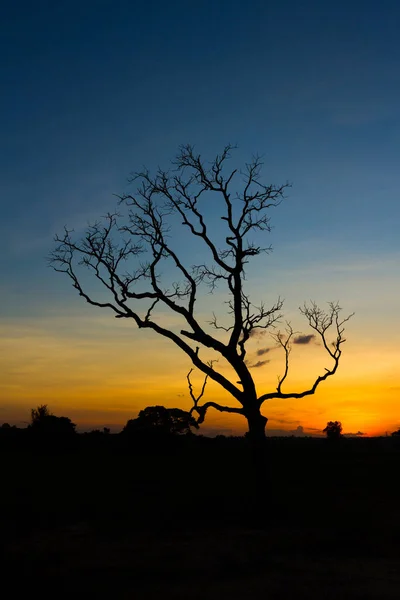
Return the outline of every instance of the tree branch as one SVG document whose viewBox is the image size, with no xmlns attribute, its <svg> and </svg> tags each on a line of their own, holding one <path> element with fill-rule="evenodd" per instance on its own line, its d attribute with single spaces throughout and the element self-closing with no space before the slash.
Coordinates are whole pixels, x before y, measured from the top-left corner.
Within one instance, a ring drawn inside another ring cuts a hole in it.
<svg viewBox="0 0 400 600">
<path fill-rule="evenodd" d="M 201 398 L 203 397 L 207 383 L 208 375 L 205 376 L 199 396 L 195 396 L 193 389 L 193 386 L 191 382 L 190 376 L 194 369 L 191 369 L 187 375 L 188 386 L 190 395 L 193 401 L 193 406 L 189 412 L 191 416 L 193 412 L 197 412 L 199 416 L 197 420 L 197 424 L 200 424 L 204 422 L 207 410 L 212 407 L 221 412 L 226 412 L 238 414 L 244 414 L 242 409 L 231 407 L 223 406 L 216 403 L 217 402 L 210 401 L 203 405 L 202 406 L 198 404 Z M 211 368 L 212 368 L 214 360 L 208 363 Z"/>
<path fill-rule="evenodd" d="M 317 377 L 312 386 L 308 389 L 302 392 L 295 392 L 283 393 L 281 390 L 282 385 L 288 374 L 289 366 L 290 342 L 294 333 L 289 324 L 287 331 L 288 338 L 284 342 L 279 335 L 274 337 L 285 350 L 285 363 L 286 365 L 284 375 L 279 381 L 276 392 L 269 393 L 261 395 L 258 399 L 260 405 L 266 400 L 278 398 L 284 399 L 293 398 L 300 398 L 314 394 L 320 383 L 335 374 L 338 368 L 342 350 L 341 346 L 346 340 L 343 336 L 345 330 L 344 324 L 350 320 L 354 314 L 354 312 L 341 320 L 340 317 L 341 308 L 338 303 L 328 302 L 329 310 L 325 311 L 317 306 L 313 301 L 310 306 L 305 305 L 300 307 L 300 311 L 307 319 L 311 328 L 318 334 L 322 341 L 323 346 L 333 360 L 333 365 L 329 368 L 325 368 L 325 373 Z M 327 338 L 327 333 L 333 325 L 335 329 L 335 340 L 329 345 Z"/>
</svg>

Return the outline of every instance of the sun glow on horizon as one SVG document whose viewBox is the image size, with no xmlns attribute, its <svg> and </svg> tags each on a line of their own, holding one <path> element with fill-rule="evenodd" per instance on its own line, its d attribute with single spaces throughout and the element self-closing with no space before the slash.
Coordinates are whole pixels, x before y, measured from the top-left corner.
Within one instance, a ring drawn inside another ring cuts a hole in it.
<svg viewBox="0 0 400 600">
<path fill-rule="evenodd" d="M 64 328 L 64 333 L 52 324 L 12 325 L 3 324 L 3 336 L 0 353 L 2 362 L 5 366 L 0 388 L 3 401 L 1 420 L 20 423 L 28 420 L 30 408 L 43 403 L 48 404 L 55 414 L 69 416 L 79 425 L 94 426 L 111 425 L 121 427 L 144 407 L 157 404 L 189 410 L 192 404 L 188 393 L 186 375 L 191 366 L 186 357 L 167 340 L 143 335 L 132 327 L 121 328 L 118 321 L 104 318 L 105 328 L 103 335 L 96 315 L 93 321 L 87 320 L 84 338 L 73 331 L 74 317 L 70 319 L 71 328 Z M 264 402 L 262 411 L 268 418 L 267 432 L 294 432 L 301 426 L 306 434 L 319 434 L 329 420 L 341 420 L 345 433 L 362 432 L 367 435 L 381 435 L 399 428 L 398 402 L 400 383 L 396 378 L 395 364 L 400 362 L 400 352 L 392 343 L 378 349 L 366 348 L 355 339 L 345 347 L 342 362 L 336 375 L 321 384 L 315 394 L 301 399 L 273 400 Z M 330 360 L 316 342 L 293 347 L 291 369 L 283 390 L 308 389 Z M 282 373 L 283 355 L 263 338 L 251 345 L 250 360 L 269 358 L 266 364 L 252 369 L 259 393 L 276 389 L 277 375 Z M 240 416 L 219 412 L 209 409 L 203 430 L 242 434 L 246 431 L 246 420 Z M 236 401 L 211 380 L 206 389 L 205 398 L 233 406 Z M 195 391 L 200 389 L 204 377 L 196 372 L 192 374 Z"/>
</svg>

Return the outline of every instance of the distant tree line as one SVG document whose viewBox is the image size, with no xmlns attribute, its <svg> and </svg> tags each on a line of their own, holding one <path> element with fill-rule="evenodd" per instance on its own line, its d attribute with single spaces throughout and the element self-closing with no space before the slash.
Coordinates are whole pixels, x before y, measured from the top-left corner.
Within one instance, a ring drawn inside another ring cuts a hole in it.
<svg viewBox="0 0 400 600">
<path fill-rule="evenodd" d="M 109 428 L 97 429 L 79 435 L 76 430 L 76 424 L 67 417 L 54 415 L 49 409 L 47 405 L 41 405 L 31 409 L 30 422 L 26 428 L 20 428 L 4 423 L 0 428 L 0 442 L 15 444 L 26 444 L 44 450 L 52 448 L 69 450 L 84 445 L 97 446 L 106 442 L 107 438 L 111 437 Z M 189 412 L 176 408 L 167 408 L 163 406 L 150 406 L 139 412 L 138 417 L 127 421 L 126 425 L 118 436 L 124 445 L 140 445 L 148 447 L 152 445 L 157 447 L 161 444 L 167 444 L 178 438 L 194 437 L 192 429 L 200 429 L 195 419 Z"/>
<path fill-rule="evenodd" d="M 31 410 L 30 421 L 27 427 L 21 428 L 4 423 L 0 427 L 0 447 L 25 445 L 43 450 L 70 450 L 81 447 L 100 447 L 111 443 L 111 437 L 114 444 L 122 448 L 136 448 L 141 447 L 145 449 L 176 446 L 180 444 L 211 439 L 199 434 L 195 435 L 193 431 L 199 429 L 198 423 L 191 413 L 178 408 L 168 408 L 161 405 L 150 406 L 140 411 L 136 418 L 129 419 L 120 434 L 111 435 L 110 429 L 106 427 L 79 434 L 76 430 L 76 424 L 67 417 L 54 415 L 49 409 L 47 405 L 40 405 Z M 343 438 L 341 421 L 329 421 L 323 431 L 329 441 L 336 441 Z M 391 437 L 400 440 L 400 429 L 391 433 Z M 223 435 L 219 435 L 212 439 L 217 442 L 227 439 Z M 246 441 L 247 435 L 243 438 L 230 436 L 230 438 Z"/>
</svg>

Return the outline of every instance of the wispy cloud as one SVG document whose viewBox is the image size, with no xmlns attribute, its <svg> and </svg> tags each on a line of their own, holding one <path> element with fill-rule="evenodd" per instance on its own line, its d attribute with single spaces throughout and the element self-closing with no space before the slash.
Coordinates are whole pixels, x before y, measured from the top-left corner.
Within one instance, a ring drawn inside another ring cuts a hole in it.
<svg viewBox="0 0 400 600">
<path fill-rule="evenodd" d="M 256 329 L 252 329 L 250 332 L 250 337 L 253 338 L 260 338 L 264 336 L 267 332 L 265 329 L 261 329 L 257 328 Z"/>
<path fill-rule="evenodd" d="M 265 347 L 267 348 L 262 348 L 257 350 L 257 353 L 256 351 L 257 356 L 261 356 L 270 352 L 271 348 Z"/>
<path fill-rule="evenodd" d="M 303 426 L 299 425 L 296 429 L 292 430 L 289 430 L 289 433 L 293 435 L 299 436 L 303 436 L 306 435 L 304 431 L 304 430 Z"/>
<path fill-rule="evenodd" d="M 305 345 L 310 343 L 315 339 L 315 335 L 313 334 L 310 334 L 306 335 L 300 335 L 294 338 L 293 342 L 294 344 Z"/>
<path fill-rule="evenodd" d="M 246 363 L 249 368 L 257 368 L 261 367 L 270 362 L 270 360 L 260 360 L 253 364 L 249 364 L 247 361 Z"/>
</svg>

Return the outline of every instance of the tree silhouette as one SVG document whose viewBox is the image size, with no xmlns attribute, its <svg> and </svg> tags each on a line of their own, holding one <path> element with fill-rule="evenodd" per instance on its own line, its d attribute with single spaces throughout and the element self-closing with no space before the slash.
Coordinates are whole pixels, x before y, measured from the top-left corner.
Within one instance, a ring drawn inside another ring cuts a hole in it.
<svg viewBox="0 0 400 600">
<path fill-rule="evenodd" d="M 71 419 L 67 417 L 57 417 L 50 412 L 47 405 L 40 405 L 35 409 L 31 409 L 31 422 L 30 427 L 31 431 L 37 434 L 49 436 L 58 436 L 65 437 L 75 433 L 76 424 L 72 423 Z"/>
<path fill-rule="evenodd" d="M 326 435 L 328 439 L 333 440 L 337 440 L 341 438 L 342 434 L 342 426 L 341 422 L 337 421 L 329 421 L 323 431 Z"/>
<path fill-rule="evenodd" d="M 136 419 L 129 420 L 124 428 L 124 432 L 128 434 L 147 436 L 151 435 L 166 436 L 191 433 L 191 427 L 198 429 L 198 425 L 196 420 L 190 413 L 177 408 L 167 408 L 163 406 L 150 406 L 141 411 Z"/>
<path fill-rule="evenodd" d="M 36 408 L 32 408 L 31 411 L 31 425 L 33 426 L 37 426 L 44 422 L 48 417 L 53 415 L 51 414 L 49 410 L 47 405 L 41 405 Z"/>
<path fill-rule="evenodd" d="M 398 430 L 391 433 L 391 436 L 395 436 L 395 437 L 399 436 L 400 438 L 400 429 L 398 429 Z"/>
<path fill-rule="evenodd" d="M 238 406 L 226 406 L 210 400 L 201 405 L 196 400 L 192 412 L 198 414 L 198 422 L 202 423 L 209 408 L 242 415 L 247 419 L 250 438 L 257 444 L 264 440 L 267 418 L 260 412 L 263 402 L 274 399 L 301 398 L 315 393 L 318 385 L 336 372 L 342 352 L 344 324 L 350 317 L 342 318 L 339 303 L 329 303 L 327 311 L 312 303 L 299 309 L 319 338 L 332 364 L 305 389 L 284 391 L 289 369 L 289 357 L 295 333 L 288 322 L 284 332 L 275 333 L 276 324 L 281 321 L 283 302 L 279 297 L 271 306 L 253 304 L 245 285 L 246 265 L 256 257 L 271 250 L 263 238 L 270 230 L 270 211 L 281 203 L 288 184 L 278 186 L 265 184 L 261 180 L 262 161 L 257 156 L 241 170 L 226 170 L 233 146 L 228 145 L 209 165 L 189 144 L 181 147 L 170 172 L 161 170 L 152 176 L 147 169 L 135 174 L 129 180 L 138 184 L 136 193 L 119 195 L 118 210 L 89 226 L 83 239 L 74 239 L 73 230 L 65 229 L 64 234 L 55 238 L 56 246 L 50 257 L 52 268 L 68 275 L 79 295 L 92 305 L 113 311 L 117 318 L 130 319 L 140 328 L 149 329 L 168 339 L 188 355 L 194 366 L 208 378 L 216 382 L 232 396 Z M 246 354 L 248 341 L 260 330 L 274 330 L 274 340 L 283 351 L 284 367 L 276 388 L 271 391 L 258 391 Z M 212 291 L 218 286 L 223 286 L 227 295 L 228 314 L 221 320 L 214 314 L 209 323 L 201 322 L 197 302 L 205 286 Z M 182 238 L 188 234 L 194 245 L 202 244 L 204 258 L 193 267 L 186 263 L 187 252 L 182 250 Z M 105 289 L 108 297 L 96 296 L 82 274 L 85 268 Z M 166 325 L 157 318 L 159 308 L 182 320 L 181 330 Z M 222 365 L 228 365 L 234 375 L 228 376 Z M 165 272 L 170 273 L 173 268 L 175 275 L 169 279 Z M 240 178 L 241 191 L 235 183 Z"/>
</svg>

